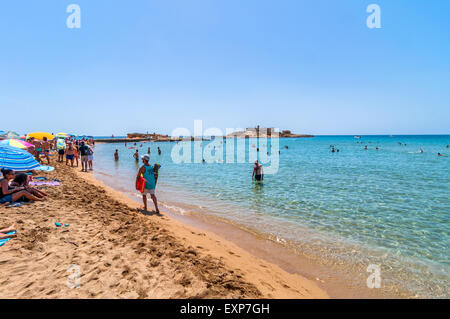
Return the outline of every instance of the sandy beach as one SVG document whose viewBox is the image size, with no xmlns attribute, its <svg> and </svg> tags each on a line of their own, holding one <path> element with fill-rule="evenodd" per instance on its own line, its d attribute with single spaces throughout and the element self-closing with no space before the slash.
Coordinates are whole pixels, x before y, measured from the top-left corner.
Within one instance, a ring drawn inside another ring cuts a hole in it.
<svg viewBox="0 0 450 319">
<path fill-rule="evenodd" d="M 328 294 L 313 282 L 296 274 L 290 274 L 275 265 L 257 258 L 248 252 L 212 233 L 199 230 L 165 215 L 144 214 L 138 210 L 139 204 L 124 195 L 109 188 L 93 178 L 92 173 L 82 173 L 79 168 L 72 168 L 56 163 L 55 171 L 39 175 L 61 180 L 61 186 L 46 186 L 45 191 L 50 195 L 49 200 L 13 208 L 0 207 L 2 227 L 15 224 L 19 235 L 0 248 L 0 283 L 2 287 L 0 298 L 328 298 Z M 70 289 L 67 283 L 69 265 L 76 265 L 80 267 L 81 278 L 80 287 Z M 69 225 L 56 228 L 55 222 Z"/>
</svg>

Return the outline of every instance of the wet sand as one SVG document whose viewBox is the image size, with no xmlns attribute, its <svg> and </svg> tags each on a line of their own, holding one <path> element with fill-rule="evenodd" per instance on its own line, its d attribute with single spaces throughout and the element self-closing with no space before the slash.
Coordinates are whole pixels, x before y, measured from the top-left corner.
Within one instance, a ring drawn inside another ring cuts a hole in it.
<svg viewBox="0 0 450 319">
<path fill-rule="evenodd" d="M 200 230 L 170 217 L 162 211 L 162 216 L 138 211 L 139 204 L 124 195 L 109 188 L 93 178 L 92 173 L 82 173 L 79 168 L 72 168 L 57 164 L 54 172 L 39 175 L 61 180 L 61 186 L 48 186 L 43 188 L 50 196 L 50 200 L 14 208 L 0 207 L 0 227 L 15 224 L 19 235 L 0 248 L 0 298 L 328 298 L 328 294 L 314 282 L 296 274 L 292 274 L 271 263 L 258 258 L 243 249 L 211 232 Z M 80 266 L 81 279 L 79 288 L 70 288 L 67 284 L 70 264 Z M 54 222 L 69 223 L 69 227 L 56 227 Z"/>
</svg>

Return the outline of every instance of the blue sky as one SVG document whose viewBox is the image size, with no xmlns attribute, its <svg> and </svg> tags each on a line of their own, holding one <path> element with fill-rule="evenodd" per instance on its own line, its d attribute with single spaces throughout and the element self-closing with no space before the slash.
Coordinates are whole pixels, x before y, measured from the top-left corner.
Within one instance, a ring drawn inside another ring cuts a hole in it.
<svg viewBox="0 0 450 319">
<path fill-rule="evenodd" d="M 450 134 L 450 2 L 417 0 L 373 1 L 351 0 L 334 1 L 310 0 L 116 0 L 60 0 L 56 1 L 8 0 L 0 2 L 0 103 L 3 119 L 0 129 L 16 130 L 21 133 L 33 131 L 68 132 L 97 135 L 123 135 L 128 132 L 144 131 L 170 133 L 176 127 L 193 128 L 194 119 L 203 119 L 204 127 L 233 128 L 253 126 L 257 124 L 313 134 Z M 81 7 L 81 29 L 68 29 L 66 7 L 73 2 Z M 373 2 L 381 7 L 381 29 L 368 29 L 366 7 Z"/>
</svg>

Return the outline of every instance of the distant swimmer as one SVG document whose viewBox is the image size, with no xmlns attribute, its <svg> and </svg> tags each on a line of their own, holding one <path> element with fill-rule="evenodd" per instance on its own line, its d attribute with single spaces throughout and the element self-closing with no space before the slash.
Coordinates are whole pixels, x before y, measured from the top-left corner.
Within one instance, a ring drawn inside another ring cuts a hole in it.
<svg viewBox="0 0 450 319">
<path fill-rule="evenodd" d="M 438 154 L 436 155 L 441 156 L 447 156 L 438 152 Z"/>
<path fill-rule="evenodd" d="M 253 172 L 252 176 L 252 180 L 259 181 L 263 181 L 264 177 L 263 170 L 263 166 L 257 162 L 259 161 L 257 159 L 254 164 Z"/>
<path fill-rule="evenodd" d="M 338 149 L 335 151 L 340 152 L 340 150 Z"/>
<path fill-rule="evenodd" d="M 157 150 L 158 150 L 158 155 L 161 155 L 161 151 L 159 146 Z"/>
<path fill-rule="evenodd" d="M 148 152 L 146 152 L 150 155 L 151 154 L 151 150 L 149 146 L 148 148 Z"/>
<path fill-rule="evenodd" d="M 446 145 L 446 148 L 449 148 L 449 145 Z"/>
<path fill-rule="evenodd" d="M 139 154 L 137 149 L 133 156 L 135 158 L 136 162 L 139 162 Z"/>
<path fill-rule="evenodd" d="M 285 148 L 288 149 L 289 148 L 286 144 Z"/>
<path fill-rule="evenodd" d="M 118 149 L 116 149 L 114 155 L 115 162 L 116 161 L 120 160 L 119 159 Z"/>
<path fill-rule="evenodd" d="M 421 149 L 420 148 L 420 153 L 424 153 L 425 152 Z"/>
<path fill-rule="evenodd" d="M 333 154 L 335 151 L 334 146 L 331 151 Z"/>
<path fill-rule="evenodd" d="M 376 150 L 379 150 L 378 146 L 377 148 L 376 146 Z"/>
<path fill-rule="evenodd" d="M 367 150 L 368 149 L 367 144 L 364 149 Z"/>
</svg>

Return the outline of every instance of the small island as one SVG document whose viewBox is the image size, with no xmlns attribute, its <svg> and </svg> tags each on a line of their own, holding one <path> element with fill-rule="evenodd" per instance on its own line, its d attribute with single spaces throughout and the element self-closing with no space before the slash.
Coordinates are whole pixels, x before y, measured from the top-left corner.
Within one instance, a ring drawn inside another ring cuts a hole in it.
<svg viewBox="0 0 450 319">
<path fill-rule="evenodd" d="M 269 138 L 273 136 L 277 136 L 277 134 L 279 138 L 299 138 L 314 137 L 313 135 L 303 134 L 294 134 L 289 130 L 283 130 L 280 132 L 275 131 L 275 128 L 262 128 L 258 126 L 254 128 L 248 128 L 244 131 L 238 131 L 227 135 L 226 138 L 255 138 L 259 137 L 264 138 Z"/>
</svg>

